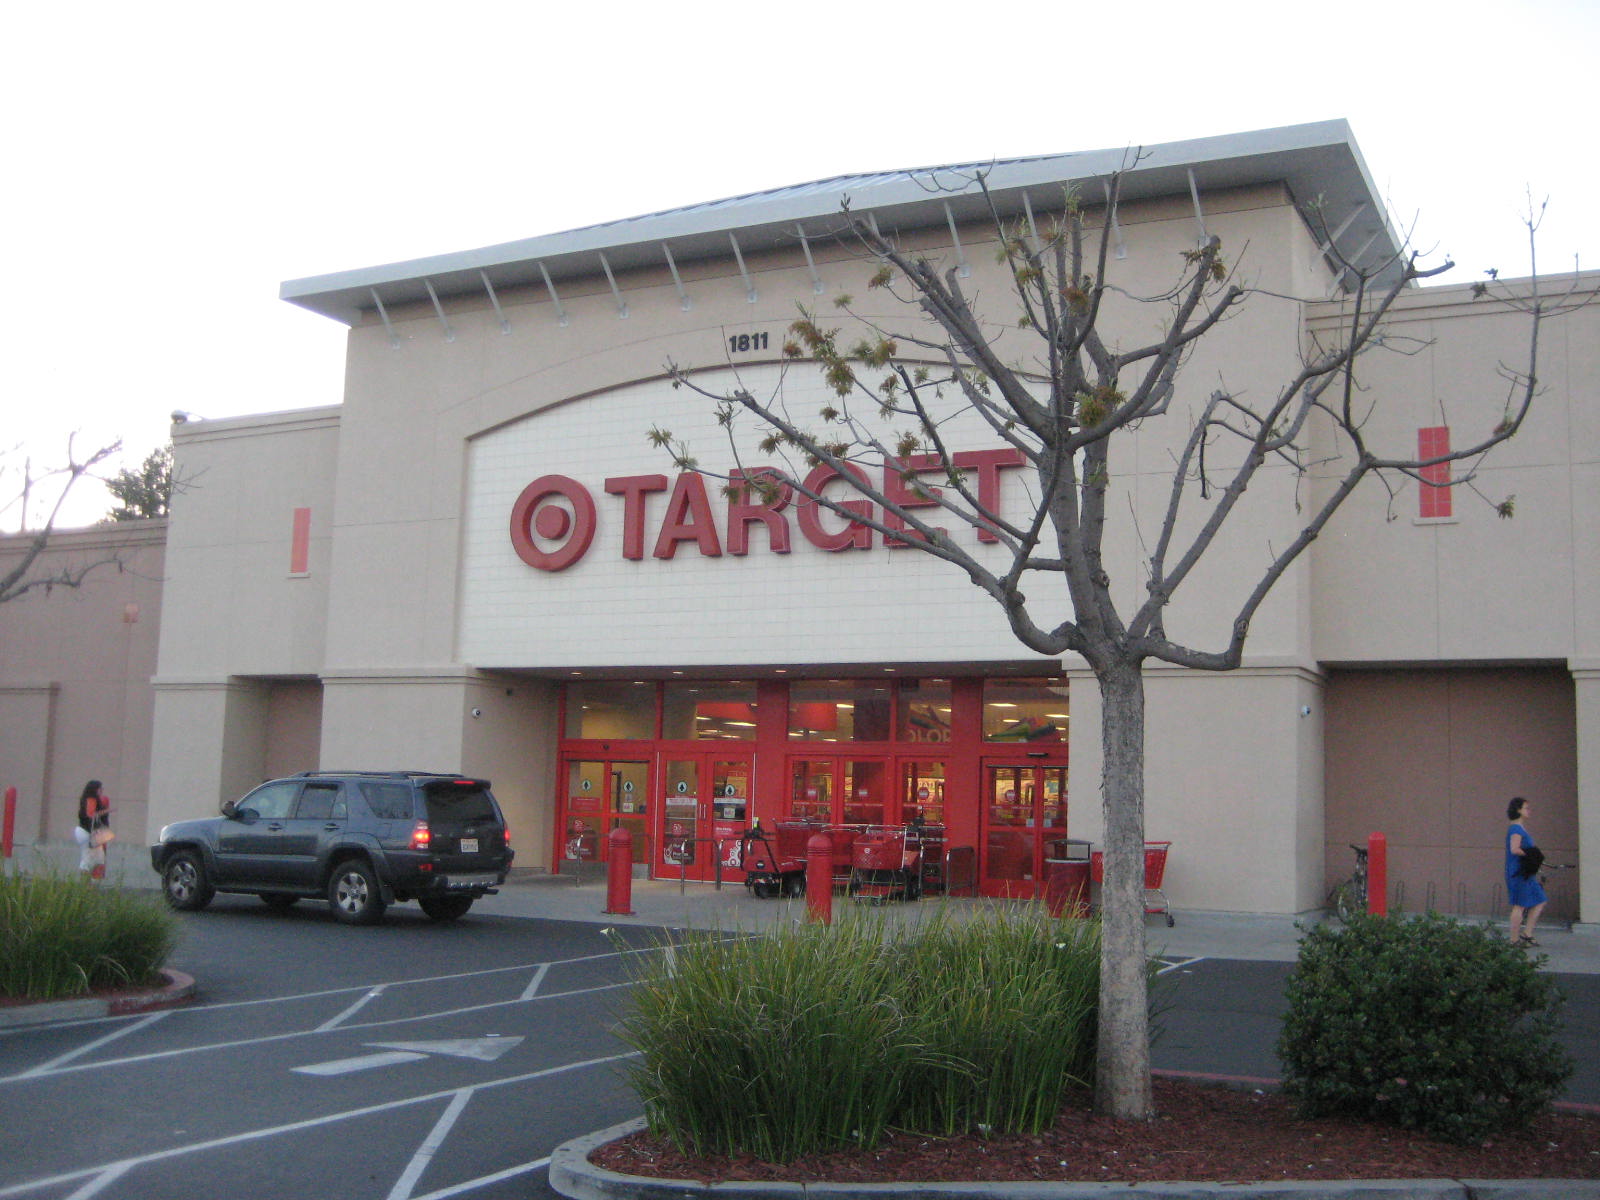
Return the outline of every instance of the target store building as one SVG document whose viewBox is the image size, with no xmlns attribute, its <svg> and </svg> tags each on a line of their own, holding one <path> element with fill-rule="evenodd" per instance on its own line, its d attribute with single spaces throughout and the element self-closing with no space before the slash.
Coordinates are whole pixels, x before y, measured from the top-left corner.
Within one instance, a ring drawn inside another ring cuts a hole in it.
<svg viewBox="0 0 1600 1200">
<path fill-rule="evenodd" d="M 1065 842 L 1100 840 L 1099 697 L 1083 662 L 1023 651 L 993 601 L 941 561 L 796 496 L 731 498 L 651 443 L 651 429 L 668 429 L 712 472 L 762 464 L 755 433 L 733 445 L 706 398 L 671 384 L 674 366 L 711 391 L 781 392 L 790 412 L 815 414 L 832 394 L 811 365 L 785 363 L 781 347 L 800 304 L 827 316 L 840 292 L 891 325 L 908 317 L 843 230 L 842 205 L 906 245 L 938 258 L 1008 321 L 988 202 L 1025 231 L 1059 213 L 1067 184 L 1092 203 L 1124 158 L 1121 150 L 989 163 L 987 201 L 960 168 L 850 176 L 459 253 L 285 283 L 282 298 L 349 327 L 343 404 L 175 426 L 178 472 L 196 483 L 175 497 L 166 535 L 146 780 L 147 828 L 213 810 L 266 777 L 310 768 L 462 770 L 493 779 L 523 865 L 556 871 L 626 828 L 642 871 L 711 879 L 717 839 L 793 816 L 856 824 L 939 823 L 986 895 L 1033 896 Z M 1484 913 L 1496 909 L 1506 797 L 1539 797 L 1540 840 L 1554 861 L 1600 846 L 1600 609 L 1597 325 L 1593 307 L 1546 324 L 1543 395 L 1524 433 L 1481 466 L 1473 491 L 1517 498 L 1510 522 L 1473 495 L 1410 482 L 1357 494 L 1254 620 L 1243 669 L 1224 674 L 1148 668 L 1147 836 L 1173 842 L 1165 889 L 1177 908 L 1288 913 L 1319 907 L 1353 840 L 1384 830 L 1402 905 Z M 1350 311 L 1343 260 L 1374 263 L 1398 248 L 1348 127 L 1334 122 L 1155 146 L 1125 179 L 1112 262 L 1118 286 L 1152 295 L 1170 284 L 1200 232 L 1217 233 L 1257 297 L 1194 355 L 1175 408 L 1217 386 L 1268 395 Z M 1409 353 L 1374 356 L 1372 434 L 1413 453 L 1491 428 L 1506 397 L 1494 366 L 1526 356 L 1526 320 L 1465 286 L 1413 290 L 1390 321 Z M 1174 638 L 1215 646 L 1270 550 L 1294 535 L 1297 476 L 1268 477 L 1248 524 L 1231 530 L 1169 618 Z M 1173 431 L 1131 434 L 1110 574 L 1137 586 L 1146 516 L 1167 484 Z M 1031 511 L 1029 469 L 978 420 L 957 416 L 943 432 L 984 498 L 1012 516 Z M 891 488 L 904 487 L 897 465 L 866 464 Z M 812 482 L 863 505 L 824 470 Z"/>
</svg>

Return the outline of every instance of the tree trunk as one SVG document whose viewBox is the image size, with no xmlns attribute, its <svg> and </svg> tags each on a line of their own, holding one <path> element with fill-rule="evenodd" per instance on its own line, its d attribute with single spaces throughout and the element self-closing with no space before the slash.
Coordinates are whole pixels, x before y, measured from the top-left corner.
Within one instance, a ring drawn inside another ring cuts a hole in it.
<svg viewBox="0 0 1600 1200">
<path fill-rule="evenodd" d="M 1102 701 L 1104 856 L 1101 909 L 1103 942 L 1100 985 L 1096 1091 L 1096 1111 L 1121 1119 L 1148 1119 L 1152 1114 L 1144 903 L 1144 693 L 1140 662 L 1117 661 L 1096 672 Z"/>
</svg>

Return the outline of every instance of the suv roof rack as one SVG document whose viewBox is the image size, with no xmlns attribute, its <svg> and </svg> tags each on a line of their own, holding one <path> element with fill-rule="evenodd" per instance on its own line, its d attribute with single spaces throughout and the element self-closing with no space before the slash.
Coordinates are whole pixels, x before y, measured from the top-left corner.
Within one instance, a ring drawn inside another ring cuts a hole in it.
<svg viewBox="0 0 1600 1200">
<path fill-rule="evenodd" d="M 446 777 L 467 777 L 463 775 L 432 771 L 404 770 L 387 771 L 373 770 L 308 770 L 297 773 L 294 777 L 305 778 L 323 776 L 357 776 L 381 778 L 423 778 Z"/>
</svg>

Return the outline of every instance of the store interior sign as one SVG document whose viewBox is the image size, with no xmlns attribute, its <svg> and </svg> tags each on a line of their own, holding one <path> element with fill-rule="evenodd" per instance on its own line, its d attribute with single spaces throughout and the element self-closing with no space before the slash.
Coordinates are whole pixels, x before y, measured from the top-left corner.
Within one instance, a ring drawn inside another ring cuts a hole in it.
<svg viewBox="0 0 1600 1200">
<path fill-rule="evenodd" d="M 618 476 L 604 479 L 605 511 L 621 515 L 623 558 L 638 561 L 648 557 L 673 560 L 680 546 L 690 546 L 703 557 L 744 556 L 750 551 L 752 527 L 764 528 L 768 550 L 779 555 L 792 552 L 791 515 L 801 539 L 827 552 L 872 548 L 878 532 L 856 519 L 839 524 L 839 514 L 785 485 L 765 499 L 751 488 L 714 502 L 705 477 L 691 472 L 671 478 L 662 474 Z M 589 487 L 567 476 L 554 474 L 537 477 L 520 492 L 510 514 L 510 539 L 519 558 L 531 568 L 552 572 L 564 570 L 583 559 L 594 541 L 602 511 Z M 881 477 L 881 494 L 903 509 L 937 507 L 940 488 L 917 477 L 943 478 L 945 472 L 936 455 L 885 460 Z M 965 473 L 981 506 L 1000 518 L 1002 472 L 1026 465 L 1022 452 L 1008 448 L 957 452 L 951 457 L 955 467 Z M 831 486 L 842 495 L 851 491 L 832 467 L 819 465 L 804 481 L 806 489 L 821 494 Z M 836 501 L 843 510 L 872 520 L 875 505 L 860 497 Z M 916 533 L 883 537 L 891 549 L 909 546 Z M 906 529 L 903 520 L 886 510 L 880 519 L 889 529 Z M 864 484 L 870 479 L 863 467 L 847 466 Z M 998 541 L 993 532 L 978 530 L 979 541 Z M 757 467 L 736 473 L 748 478 L 767 472 Z"/>
</svg>

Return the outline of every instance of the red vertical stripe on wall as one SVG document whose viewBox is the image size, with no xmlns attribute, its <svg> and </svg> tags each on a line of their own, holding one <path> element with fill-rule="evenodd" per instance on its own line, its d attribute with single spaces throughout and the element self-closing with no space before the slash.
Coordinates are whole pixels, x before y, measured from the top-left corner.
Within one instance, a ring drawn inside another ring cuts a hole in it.
<svg viewBox="0 0 1600 1200">
<path fill-rule="evenodd" d="M 309 550 L 311 519 L 311 510 L 308 506 L 294 509 L 293 517 L 290 574 L 302 575 L 309 573 Z"/>
<path fill-rule="evenodd" d="M 1452 490 L 1447 486 L 1451 477 L 1449 462 L 1421 468 L 1421 475 L 1424 481 L 1419 494 L 1419 517 L 1424 518 L 1443 518 L 1452 516 Z M 1450 449 L 1449 430 L 1447 426 L 1419 428 L 1418 433 L 1418 458 L 1425 460 L 1449 453 Z"/>
</svg>

